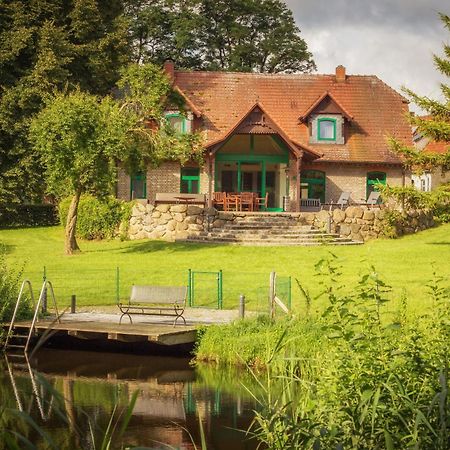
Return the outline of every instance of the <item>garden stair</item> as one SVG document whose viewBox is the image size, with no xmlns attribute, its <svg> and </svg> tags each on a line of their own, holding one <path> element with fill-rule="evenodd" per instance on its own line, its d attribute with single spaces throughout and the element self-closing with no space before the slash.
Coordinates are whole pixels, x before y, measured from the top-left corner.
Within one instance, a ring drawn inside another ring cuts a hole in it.
<svg viewBox="0 0 450 450">
<path fill-rule="evenodd" d="M 352 241 L 350 238 L 342 237 L 334 233 L 329 233 L 323 230 L 316 229 L 309 225 L 301 225 L 295 217 L 291 216 L 274 215 L 248 214 L 236 221 L 230 222 L 219 228 L 210 228 L 210 231 L 201 231 L 190 234 L 184 241 L 190 242 L 228 244 L 259 246 L 297 246 L 332 245 L 355 245 L 363 243 L 358 241 Z"/>
</svg>

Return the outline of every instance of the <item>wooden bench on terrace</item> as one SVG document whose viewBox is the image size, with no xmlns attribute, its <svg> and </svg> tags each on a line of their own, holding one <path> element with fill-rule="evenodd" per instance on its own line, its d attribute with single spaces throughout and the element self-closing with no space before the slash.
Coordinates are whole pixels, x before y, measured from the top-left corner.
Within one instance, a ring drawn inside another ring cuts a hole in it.
<svg viewBox="0 0 450 450">
<path fill-rule="evenodd" d="M 206 197 L 205 194 L 199 194 L 177 193 L 156 193 L 155 205 L 162 203 L 169 204 L 177 204 L 181 203 L 188 204 L 205 205 L 206 201 Z"/>
<path fill-rule="evenodd" d="M 131 315 L 154 315 L 175 317 L 173 327 L 180 317 L 186 326 L 186 322 L 183 314 L 185 309 L 187 293 L 187 287 L 159 286 L 137 285 L 132 285 L 131 294 L 128 304 L 119 303 L 118 306 L 122 314 L 119 323 L 121 323 L 123 317 L 127 315 L 133 324 Z"/>
</svg>

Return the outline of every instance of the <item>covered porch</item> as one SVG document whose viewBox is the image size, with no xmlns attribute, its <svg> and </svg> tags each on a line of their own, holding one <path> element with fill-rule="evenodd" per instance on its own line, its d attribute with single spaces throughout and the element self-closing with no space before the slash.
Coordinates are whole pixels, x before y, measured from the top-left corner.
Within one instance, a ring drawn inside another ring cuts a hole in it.
<svg viewBox="0 0 450 450">
<path fill-rule="evenodd" d="M 221 209 L 277 212 L 288 211 L 299 211 L 301 191 L 300 173 L 303 161 L 310 162 L 320 157 L 320 155 L 291 141 L 286 135 L 270 118 L 260 105 L 255 105 L 228 133 L 224 138 L 209 145 L 207 158 L 208 166 L 209 188 L 208 195 L 210 206 L 215 206 Z"/>
</svg>

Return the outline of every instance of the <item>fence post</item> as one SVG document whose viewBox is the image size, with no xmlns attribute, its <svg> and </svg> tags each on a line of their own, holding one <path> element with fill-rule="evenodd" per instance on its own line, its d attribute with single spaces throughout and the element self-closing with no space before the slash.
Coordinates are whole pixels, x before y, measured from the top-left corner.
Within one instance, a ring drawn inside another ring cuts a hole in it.
<svg viewBox="0 0 450 450">
<path fill-rule="evenodd" d="M 71 314 L 75 314 L 76 312 L 76 295 L 72 294 L 74 295 L 71 295 L 71 308 L 70 312 Z"/>
<path fill-rule="evenodd" d="M 116 299 L 118 305 L 120 302 L 120 273 L 118 265 L 116 268 Z"/>
<path fill-rule="evenodd" d="M 269 308 L 270 318 L 274 320 L 275 314 L 275 301 L 274 301 L 276 293 L 276 271 L 275 273 L 274 271 L 270 273 L 269 295 Z"/>
<path fill-rule="evenodd" d="M 190 269 L 188 269 L 188 306 L 192 307 L 192 270 Z"/>
<path fill-rule="evenodd" d="M 222 270 L 219 270 L 218 281 L 218 291 L 219 309 L 223 309 L 223 275 Z"/>
<path fill-rule="evenodd" d="M 245 297 L 242 293 L 240 296 L 239 303 L 239 318 L 242 319 L 245 317 Z"/>
<path fill-rule="evenodd" d="M 48 313 L 47 312 L 47 287 L 45 283 L 44 287 L 44 289 L 42 297 L 42 304 L 41 308 L 42 314 Z M 47 279 L 47 275 L 46 266 L 44 266 L 43 275 L 43 283 L 47 282 L 46 281 Z"/>
</svg>

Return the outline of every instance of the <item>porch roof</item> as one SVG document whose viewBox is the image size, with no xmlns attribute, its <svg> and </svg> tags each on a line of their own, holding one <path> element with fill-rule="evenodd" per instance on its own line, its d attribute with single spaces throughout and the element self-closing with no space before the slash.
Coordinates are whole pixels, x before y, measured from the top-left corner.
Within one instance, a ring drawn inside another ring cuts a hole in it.
<svg viewBox="0 0 450 450">
<path fill-rule="evenodd" d="M 297 158 L 304 158 L 311 161 L 319 158 L 324 155 L 317 152 L 302 144 L 291 140 L 284 131 L 267 112 L 264 107 L 260 102 L 255 102 L 250 109 L 243 114 L 224 136 L 207 144 L 206 147 L 212 155 L 217 152 L 234 134 L 240 134 L 278 135 L 283 141 L 291 152 Z"/>
</svg>

